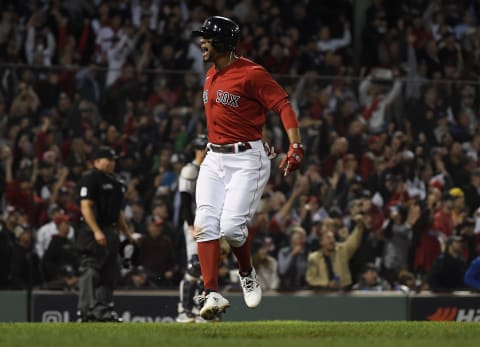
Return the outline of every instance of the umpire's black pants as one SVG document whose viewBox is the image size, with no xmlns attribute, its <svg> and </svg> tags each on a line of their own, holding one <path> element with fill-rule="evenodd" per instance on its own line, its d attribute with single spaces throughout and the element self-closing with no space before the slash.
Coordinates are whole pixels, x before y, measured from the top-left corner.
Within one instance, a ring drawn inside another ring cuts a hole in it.
<svg viewBox="0 0 480 347">
<path fill-rule="evenodd" d="M 101 246 L 97 243 L 91 230 L 86 224 L 82 223 L 77 235 L 77 247 L 80 253 L 80 272 L 79 285 L 78 310 L 82 315 L 89 316 L 96 319 L 100 319 L 110 310 L 109 306 L 113 301 L 113 291 L 116 279 L 119 272 L 119 262 L 118 258 L 119 250 L 119 237 L 116 225 L 105 226 L 101 229 L 105 236 L 107 242 L 107 246 Z"/>
</svg>

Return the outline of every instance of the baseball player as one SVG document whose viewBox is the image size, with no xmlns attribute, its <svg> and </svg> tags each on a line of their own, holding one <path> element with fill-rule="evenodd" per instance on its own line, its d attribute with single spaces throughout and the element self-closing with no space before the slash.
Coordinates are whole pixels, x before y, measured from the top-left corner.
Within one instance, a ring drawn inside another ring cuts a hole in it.
<svg viewBox="0 0 480 347">
<path fill-rule="evenodd" d="M 286 174 L 300 168 L 304 152 L 301 141 L 297 117 L 290 103 L 286 92 L 263 67 L 245 58 L 236 55 L 235 48 L 240 36 L 240 27 L 229 18 L 214 16 L 206 19 L 201 28 L 192 32 L 192 36 L 200 36 L 200 44 L 204 61 L 213 63 L 206 75 L 203 92 L 203 100 L 206 116 L 208 135 L 207 154 L 200 168 L 197 184 L 196 197 L 197 206 L 194 226 L 204 287 L 205 301 L 199 313 L 203 318 L 208 320 L 216 317 L 219 312 L 223 312 L 231 304 L 219 293 L 218 278 L 218 264 L 220 256 L 219 239 L 223 236 L 230 246 L 238 261 L 240 281 L 246 305 L 251 308 L 257 307 L 261 300 L 262 292 L 250 259 L 250 240 L 253 236 L 248 233 L 247 224 L 254 214 L 270 174 L 270 163 L 269 156 L 262 141 L 262 131 L 266 121 L 266 111 L 271 110 L 280 115 L 290 142 L 289 150 L 279 166 Z"/>
<path fill-rule="evenodd" d="M 195 311 L 194 295 L 201 293 L 201 274 L 196 242 L 193 236 L 196 183 L 200 166 L 204 159 L 208 140 L 206 135 L 200 134 L 194 139 L 193 144 L 195 155 L 194 159 L 183 167 L 180 173 L 179 182 L 179 190 L 181 203 L 180 206 L 180 212 L 184 222 L 183 228 L 185 237 L 186 249 L 188 265 L 187 270 L 180 284 L 179 290 L 180 300 L 178 309 L 179 313 L 176 319 L 177 322 L 184 323 L 196 322 L 199 319 Z"/>
</svg>

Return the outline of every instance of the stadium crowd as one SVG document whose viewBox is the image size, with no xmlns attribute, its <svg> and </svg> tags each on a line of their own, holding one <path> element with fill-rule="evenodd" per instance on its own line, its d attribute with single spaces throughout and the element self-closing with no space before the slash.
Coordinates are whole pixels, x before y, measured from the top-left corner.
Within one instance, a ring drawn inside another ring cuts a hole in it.
<svg viewBox="0 0 480 347">
<path fill-rule="evenodd" d="M 416 0 L 394 1 L 372 0 L 364 15 L 365 23 L 360 34 L 355 31 L 352 1 L 298 1 L 122 0 L 1 2 L 0 9 L 0 194 L 2 210 L 0 228 L 0 288 L 41 288 L 74 290 L 78 282 L 74 238 L 80 215 L 76 182 L 92 166 L 88 156 L 100 145 L 109 145 L 120 154 L 116 169 L 128 185 L 124 210 L 129 223 L 140 238 L 138 248 L 122 247 L 118 288 L 176 288 L 185 270 L 185 254 L 176 178 L 184 164 L 193 158 L 192 139 L 206 132 L 201 100 L 204 66 L 198 45 L 189 35 L 210 15 L 223 15 L 237 20 L 243 35 L 237 52 L 265 66 L 289 92 L 300 122 L 307 154 L 301 172 L 286 177 L 277 169 L 282 152 L 273 160 L 271 178 L 249 229 L 257 233 L 252 242 L 252 258 L 263 287 L 272 290 L 424 290 L 447 291 L 466 288 L 463 278 L 468 265 L 480 252 L 480 144 L 478 79 L 480 72 L 480 4 L 478 0 Z M 220 276 L 224 288 L 238 289 L 231 252 L 223 246 Z M 288 147 L 278 116 L 270 116 L 265 136 L 278 152 Z M 362 49 L 354 52 L 355 36 Z"/>
</svg>

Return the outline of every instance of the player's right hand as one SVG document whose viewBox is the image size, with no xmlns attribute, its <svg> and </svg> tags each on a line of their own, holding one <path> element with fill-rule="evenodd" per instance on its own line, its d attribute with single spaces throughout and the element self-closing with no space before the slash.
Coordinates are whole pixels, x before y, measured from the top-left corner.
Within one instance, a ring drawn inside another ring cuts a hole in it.
<svg viewBox="0 0 480 347">
<path fill-rule="evenodd" d="M 94 237 L 97 243 L 101 246 L 106 246 L 107 242 L 104 233 L 100 231 L 96 231 L 98 232 L 94 232 Z"/>
</svg>

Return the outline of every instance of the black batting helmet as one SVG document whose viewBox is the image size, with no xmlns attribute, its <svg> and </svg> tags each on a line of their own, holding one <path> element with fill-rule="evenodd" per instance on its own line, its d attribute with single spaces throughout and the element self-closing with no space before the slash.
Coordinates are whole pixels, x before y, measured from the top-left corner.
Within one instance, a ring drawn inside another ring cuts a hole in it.
<svg viewBox="0 0 480 347">
<path fill-rule="evenodd" d="M 222 52 L 226 52 L 234 50 L 240 38 L 240 29 L 237 23 L 228 18 L 219 16 L 214 16 L 206 19 L 202 26 L 199 30 L 192 31 L 192 36 L 201 36 L 212 39 L 212 44 L 215 49 Z"/>
<path fill-rule="evenodd" d="M 193 141 L 192 143 L 194 148 L 197 149 L 205 149 L 207 145 L 208 141 L 208 139 L 206 135 L 204 134 L 199 134 Z"/>
</svg>

